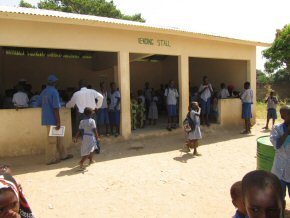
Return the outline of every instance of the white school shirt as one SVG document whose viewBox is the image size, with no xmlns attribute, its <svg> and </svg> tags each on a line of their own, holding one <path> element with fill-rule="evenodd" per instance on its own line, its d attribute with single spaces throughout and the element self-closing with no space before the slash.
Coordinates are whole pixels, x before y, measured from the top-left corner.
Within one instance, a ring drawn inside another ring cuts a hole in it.
<svg viewBox="0 0 290 218">
<path fill-rule="evenodd" d="M 12 102 L 13 102 L 15 107 L 28 107 L 29 99 L 27 94 L 21 91 L 19 91 L 13 95 L 13 97 Z"/>
<path fill-rule="evenodd" d="M 221 90 L 220 93 L 220 98 L 223 99 L 229 98 L 230 96 L 229 92 L 227 88 L 225 88 Z"/>
<path fill-rule="evenodd" d="M 273 97 L 275 100 L 275 101 L 269 96 L 267 100 L 267 109 L 276 109 L 277 108 L 277 104 L 278 100 L 277 97 L 273 96 Z"/>
<path fill-rule="evenodd" d="M 146 101 L 144 96 L 142 95 L 140 96 L 138 96 L 138 100 L 141 99 L 143 105 L 145 105 L 145 103 Z"/>
<path fill-rule="evenodd" d="M 199 94 L 206 86 L 207 88 L 200 94 L 200 98 L 205 101 L 206 101 L 211 97 L 211 93 L 213 92 L 212 86 L 211 84 L 205 85 L 201 84 L 200 88 L 199 89 Z"/>
<path fill-rule="evenodd" d="M 110 94 L 110 98 L 111 102 L 109 108 L 110 110 L 114 110 L 117 104 L 119 98 L 120 100 L 121 98 L 121 96 L 119 91 L 117 90 L 115 91 L 113 91 L 115 92 Z M 118 106 L 117 105 L 117 110 L 120 110 L 120 102 Z"/>
<path fill-rule="evenodd" d="M 104 109 L 108 108 L 107 99 L 108 96 L 107 91 L 101 92 L 100 90 L 100 92 L 103 96 L 103 100 L 102 104 L 100 108 L 103 109 Z"/>
<path fill-rule="evenodd" d="M 75 106 L 75 105 L 78 107 L 79 113 L 84 113 L 84 109 L 87 107 L 91 108 L 92 109 L 100 108 L 102 104 L 103 100 L 103 96 L 98 92 L 97 91 L 92 89 L 88 89 L 84 87 L 85 88 L 82 88 L 78 91 L 74 93 L 71 99 L 66 105 L 67 108 L 71 108 Z M 97 98 L 97 102 L 96 104 L 96 100 Z"/>
<path fill-rule="evenodd" d="M 177 99 L 179 96 L 178 92 L 176 88 L 168 88 L 164 90 L 166 91 L 165 92 L 164 96 L 167 97 L 167 105 L 176 105 L 177 103 Z"/>
<path fill-rule="evenodd" d="M 253 90 L 249 89 L 245 89 L 242 94 L 241 97 L 243 103 L 253 103 Z"/>
<path fill-rule="evenodd" d="M 276 175 L 279 179 L 289 183 L 290 181 L 290 142 L 289 138 L 290 136 L 288 136 L 288 141 L 287 138 L 283 145 L 282 146 L 279 142 L 280 137 L 281 138 L 285 131 L 285 128 L 287 128 L 284 123 L 276 125 L 275 125 L 272 130 L 270 136 L 270 140 L 273 145 L 276 152 L 275 151 L 275 156 L 273 165 L 272 169 L 272 173 Z"/>
</svg>

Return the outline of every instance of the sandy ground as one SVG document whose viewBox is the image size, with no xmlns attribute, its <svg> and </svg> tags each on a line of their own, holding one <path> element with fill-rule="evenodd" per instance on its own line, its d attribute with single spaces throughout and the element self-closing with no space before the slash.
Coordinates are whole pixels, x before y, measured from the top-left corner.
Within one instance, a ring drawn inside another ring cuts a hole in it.
<svg viewBox="0 0 290 218">
<path fill-rule="evenodd" d="M 190 154 L 181 153 L 179 149 L 184 145 L 184 137 L 183 133 L 135 141 L 121 142 L 103 146 L 102 154 L 95 156 L 96 163 L 89 167 L 87 172 L 83 173 L 77 171 L 78 153 L 74 159 L 52 166 L 43 165 L 43 156 L 24 157 L 2 160 L 13 165 L 16 178 L 21 182 L 36 217 L 41 218 L 59 217 L 64 218 L 90 217 L 103 218 L 119 217 L 123 218 L 180 217 L 184 218 L 191 217 L 204 218 L 212 217 L 219 218 L 230 217 L 234 214 L 235 210 L 231 203 L 229 191 L 231 185 L 242 178 L 244 174 L 256 168 L 256 137 L 269 134 L 261 131 L 262 123 L 258 123 L 253 130 L 253 134 L 249 136 L 239 135 L 239 129 L 227 130 L 218 127 L 204 128 L 205 136 L 199 149 L 202 157 L 194 157 Z"/>
</svg>

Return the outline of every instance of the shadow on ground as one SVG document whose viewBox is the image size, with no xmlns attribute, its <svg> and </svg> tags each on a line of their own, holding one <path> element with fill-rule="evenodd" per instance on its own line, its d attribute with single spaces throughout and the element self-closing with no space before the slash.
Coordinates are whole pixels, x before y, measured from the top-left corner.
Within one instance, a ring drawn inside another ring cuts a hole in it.
<svg viewBox="0 0 290 218">
<path fill-rule="evenodd" d="M 113 140 L 103 143 L 101 154 L 95 156 L 96 163 L 97 162 L 109 161 L 122 158 L 127 158 L 141 155 L 145 155 L 164 152 L 168 152 L 176 150 L 178 152 L 185 145 L 186 134 L 181 129 L 166 133 L 157 136 L 151 136 L 136 140 L 134 138 L 130 140 L 116 141 Z M 11 165 L 13 170 L 14 175 L 19 175 L 27 173 L 65 168 L 69 169 L 61 172 L 56 176 L 68 176 L 80 173 L 84 173 L 77 170 L 77 165 L 80 159 L 79 156 L 79 146 L 75 146 L 70 152 L 74 154 L 74 158 L 60 163 L 59 164 L 47 166 L 44 161 L 44 155 L 25 156 L 13 158 L 1 158 L 0 165 L 2 163 Z M 204 139 L 200 141 L 202 146 L 219 142 L 248 137 L 252 137 L 254 135 L 242 135 L 239 133 L 239 129 L 221 129 L 217 124 L 216 126 L 206 127 L 203 128 Z M 173 159 L 185 163 L 190 159 L 194 157 L 192 154 L 179 153 L 181 155 Z"/>
</svg>

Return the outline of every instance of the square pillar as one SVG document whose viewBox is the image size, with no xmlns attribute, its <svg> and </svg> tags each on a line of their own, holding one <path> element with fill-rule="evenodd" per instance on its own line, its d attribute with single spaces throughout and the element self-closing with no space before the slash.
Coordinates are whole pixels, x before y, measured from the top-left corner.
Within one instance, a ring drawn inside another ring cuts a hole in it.
<svg viewBox="0 0 290 218">
<path fill-rule="evenodd" d="M 253 98 L 252 111 L 253 118 L 252 119 L 252 124 L 255 124 L 256 122 L 256 56 L 254 56 L 248 61 L 247 62 L 247 81 L 249 81 L 251 85 L 251 89 L 252 89 L 254 94 Z"/>
<path fill-rule="evenodd" d="M 178 56 L 178 74 L 179 92 L 179 96 L 180 94 L 179 101 L 179 125 L 182 126 L 182 123 L 186 116 L 188 112 L 189 98 L 189 57 L 186 55 L 180 55 L 182 56 Z"/>
<path fill-rule="evenodd" d="M 130 101 L 130 69 L 129 56 L 129 52 L 125 51 L 122 51 L 118 52 L 118 76 L 117 74 L 118 81 L 118 85 L 120 90 L 121 96 L 121 122 L 120 126 L 121 134 L 124 138 L 128 138 L 131 134 L 131 122 Z"/>
</svg>

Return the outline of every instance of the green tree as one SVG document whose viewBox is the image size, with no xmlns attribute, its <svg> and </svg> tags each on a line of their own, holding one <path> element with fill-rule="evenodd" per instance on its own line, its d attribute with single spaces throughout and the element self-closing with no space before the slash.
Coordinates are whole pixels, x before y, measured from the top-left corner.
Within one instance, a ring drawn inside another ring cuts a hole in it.
<svg viewBox="0 0 290 218">
<path fill-rule="evenodd" d="M 93 15 L 98 16 L 115 18 L 120 19 L 136 21 L 141 22 L 145 22 L 144 18 L 142 18 L 141 14 L 137 14 L 133 15 L 132 16 L 123 14 L 116 6 L 113 1 L 106 2 L 108 1 L 105 0 L 41 0 L 38 4 L 38 8 L 43 9 L 60 11 L 80 14 Z"/>
<path fill-rule="evenodd" d="M 20 7 L 31 8 L 35 8 L 35 6 L 33 6 L 33 5 L 29 3 L 24 1 L 25 0 L 21 0 L 19 4 Z"/>
<path fill-rule="evenodd" d="M 265 68 L 266 72 L 271 73 L 277 72 L 279 70 L 285 70 L 290 76 L 290 24 L 287 25 L 286 24 L 282 30 L 277 30 L 276 37 L 271 47 L 263 51 L 263 55 L 267 60 L 265 64 Z"/>
</svg>

